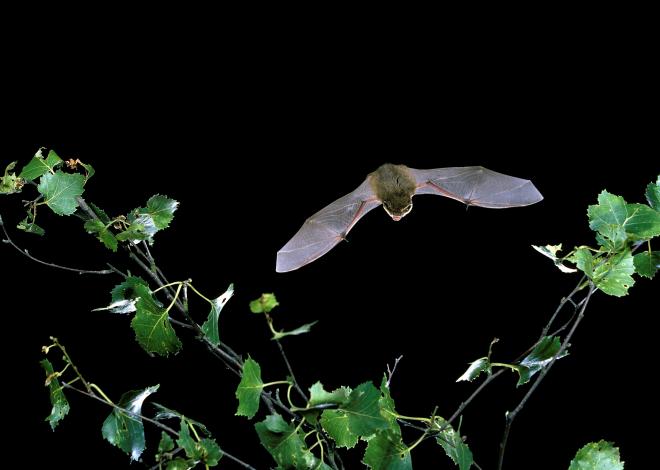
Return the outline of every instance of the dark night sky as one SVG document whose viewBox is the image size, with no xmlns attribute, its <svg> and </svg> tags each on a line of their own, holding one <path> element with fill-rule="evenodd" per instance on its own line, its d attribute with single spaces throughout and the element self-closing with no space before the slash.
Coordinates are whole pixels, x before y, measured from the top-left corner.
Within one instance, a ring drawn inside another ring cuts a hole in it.
<svg viewBox="0 0 660 470">
<path fill-rule="evenodd" d="M 26 162 L 40 145 L 93 164 L 97 171 L 85 197 L 116 215 L 141 205 L 154 193 L 165 194 L 182 202 L 171 228 L 157 235 L 153 253 L 170 279 L 188 279 L 209 296 L 217 296 L 233 281 L 237 293 L 221 314 L 222 337 L 236 350 L 259 361 L 266 381 L 284 379 L 285 372 L 263 320 L 250 314 L 246 304 L 263 292 L 275 292 L 282 305 L 274 315 L 283 329 L 319 319 L 311 334 L 284 341 L 298 378 L 305 388 L 320 379 L 328 388 L 380 380 L 387 364 L 404 355 L 391 387 L 400 414 L 428 416 L 437 404 L 439 415 L 449 416 L 476 385 L 454 382 L 470 361 L 485 354 L 492 337 L 500 338 L 494 357 L 510 361 L 532 343 L 559 300 L 578 280 L 558 271 L 529 245 L 564 242 L 565 247 L 594 243 L 586 222 L 586 208 L 603 188 L 641 203 L 644 186 L 658 175 L 656 131 L 645 114 L 652 79 L 641 56 L 607 47 L 584 56 L 541 43 L 536 50 L 492 45 L 475 46 L 471 61 L 456 52 L 440 59 L 399 49 L 388 55 L 365 47 L 343 56 L 346 45 L 323 44 L 309 50 L 287 44 L 256 46 L 254 56 L 226 48 L 219 71 L 196 55 L 117 57 L 115 63 L 96 64 L 74 77 L 32 87 L 39 100 L 27 99 L 8 134 L 20 136 L 1 160 Z M 96 468 L 128 468 L 128 458 L 100 439 L 100 424 L 110 410 L 80 397 L 71 397 L 72 411 L 54 434 L 43 421 L 50 408 L 37 360 L 49 334 L 59 337 L 86 376 L 116 399 L 126 390 L 162 384 L 154 399 L 207 424 L 222 447 L 262 469 L 270 462 L 246 419 L 234 417 L 236 379 L 183 332 L 184 350 L 173 359 L 150 358 L 135 344 L 128 318 L 89 310 L 105 304 L 117 279 L 78 276 L 38 266 L 3 245 L 2 251 L 5 341 L 20 340 L 5 349 L 5 387 L 10 397 L 14 437 L 40 447 L 28 457 L 32 467 L 67 463 L 72 468 L 88 467 L 93 454 Z M 507 454 L 508 468 L 566 468 L 579 446 L 603 438 L 617 442 L 630 469 L 642 465 L 644 451 L 638 418 L 657 406 L 646 381 L 655 330 L 646 327 L 658 281 L 641 280 L 624 299 L 596 295 L 571 347 L 571 355 L 558 364 L 514 424 Z M 416 197 L 413 213 L 395 225 L 380 208 L 361 220 L 345 242 L 314 263 L 290 274 L 275 274 L 275 254 L 310 214 L 359 185 L 368 173 L 386 161 L 418 168 L 477 165 L 533 180 L 546 199 L 533 207 L 500 211 L 473 208 L 467 211 L 455 201 L 427 196 Z M 12 231 L 14 239 L 36 256 L 69 265 L 100 269 L 108 261 L 130 268 L 123 254 L 110 255 L 73 220 L 44 213 L 40 221 L 49 234 L 42 240 Z M 465 413 L 462 428 L 482 468 L 493 468 L 506 410 L 513 408 L 524 392 L 509 373 L 486 390 Z M 451 468 L 441 449 L 429 441 L 412 454 L 416 468 Z M 0 210 L 10 229 L 19 219 L 20 198 L 2 198 Z M 208 310 L 199 302 L 196 313 L 202 319 Z M 104 84 L 92 85 L 103 71 Z"/>
</svg>

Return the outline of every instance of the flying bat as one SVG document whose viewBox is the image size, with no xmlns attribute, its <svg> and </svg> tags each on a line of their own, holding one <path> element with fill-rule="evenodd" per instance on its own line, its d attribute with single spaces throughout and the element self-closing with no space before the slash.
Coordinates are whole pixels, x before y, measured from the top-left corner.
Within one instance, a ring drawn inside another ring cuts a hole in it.
<svg viewBox="0 0 660 470">
<path fill-rule="evenodd" d="M 398 221 L 412 210 L 412 196 L 420 194 L 431 194 L 452 198 L 470 206 L 479 206 L 489 208 L 505 208 L 531 205 L 542 200 L 542 196 L 530 181 L 495 172 L 479 166 L 441 168 L 424 170 L 409 168 L 404 165 L 384 164 L 368 175 L 366 179 L 357 189 L 335 201 L 307 219 L 295 236 L 277 253 L 276 272 L 287 272 L 297 269 L 315 260 L 326 253 L 341 241 L 361 218 L 380 204 L 394 221 Z"/>
</svg>

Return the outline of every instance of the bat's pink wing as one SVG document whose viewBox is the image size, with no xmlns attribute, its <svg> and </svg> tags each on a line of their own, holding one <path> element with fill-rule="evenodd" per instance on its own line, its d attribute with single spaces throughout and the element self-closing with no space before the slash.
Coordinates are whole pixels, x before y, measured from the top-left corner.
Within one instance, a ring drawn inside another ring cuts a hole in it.
<svg viewBox="0 0 660 470">
<path fill-rule="evenodd" d="M 416 181 L 417 187 L 415 194 L 435 194 L 455 199 L 469 205 L 491 208 L 506 208 L 530 205 L 540 201 L 544 198 L 530 181 L 495 172 L 479 166 L 453 167 L 425 170 L 409 169 Z"/>
<path fill-rule="evenodd" d="M 326 253 L 342 240 L 360 218 L 382 203 L 374 195 L 368 179 L 354 191 L 337 200 L 307 219 L 295 236 L 277 253 L 276 272 L 285 272 L 297 269 L 313 261 Z"/>
</svg>

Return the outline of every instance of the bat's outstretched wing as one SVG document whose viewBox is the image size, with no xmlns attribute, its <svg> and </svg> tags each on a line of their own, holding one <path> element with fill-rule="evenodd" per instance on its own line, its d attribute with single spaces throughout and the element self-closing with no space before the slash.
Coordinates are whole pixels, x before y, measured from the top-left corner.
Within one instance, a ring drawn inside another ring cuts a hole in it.
<svg viewBox="0 0 660 470">
<path fill-rule="evenodd" d="M 375 196 L 368 177 L 356 190 L 342 197 L 307 219 L 295 236 L 277 253 L 276 272 L 285 272 L 297 269 L 313 261 L 326 253 L 342 240 L 360 218 L 382 203 Z"/>
<path fill-rule="evenodd" d="M 444 196 L 460 201 L 468 205 L 480 206 L 490 208 L 505 208 L 530 205 L 540 201 L 544 198 L 530 181 L 495 172 L 479 166 L 453 167 L 425 170 L 409 169 L 416 181 L 417 187 L 415 194 L 432 194 Z"/>
</svg>

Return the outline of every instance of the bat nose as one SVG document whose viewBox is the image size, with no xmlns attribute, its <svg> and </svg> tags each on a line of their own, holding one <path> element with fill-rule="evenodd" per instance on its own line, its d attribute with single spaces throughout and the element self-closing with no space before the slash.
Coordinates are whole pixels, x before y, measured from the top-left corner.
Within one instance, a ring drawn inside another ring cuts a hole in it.
<svg viewBox="0 0 660 470">
<path fill-rule="evenodd" d="M 401 220 L 402 216 L 394 215 L 393 214 L 392 218 L 394 221 L 398 221 Z"/>
</svg>

